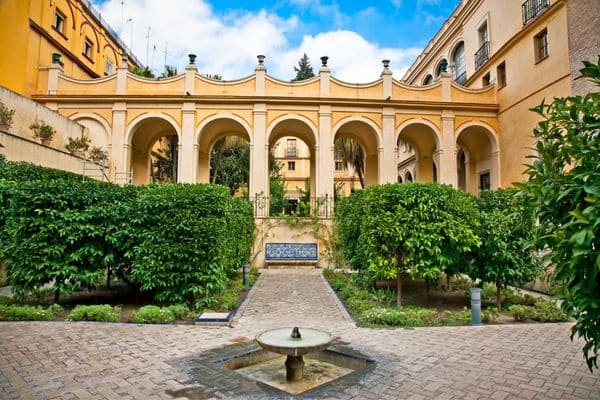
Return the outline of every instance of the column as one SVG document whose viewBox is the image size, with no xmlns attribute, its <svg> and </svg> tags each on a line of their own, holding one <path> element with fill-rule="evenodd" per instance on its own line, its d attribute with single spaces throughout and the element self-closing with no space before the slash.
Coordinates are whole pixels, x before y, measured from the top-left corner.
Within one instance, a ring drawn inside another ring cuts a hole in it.
<svg viewBox="0 0 600 400">
<path fill-rule="evenodd" d="M 492 153 L 492 157 L 491 180 L 491 189 L 494 190 L 499 189 L 501 185 L 500 167 L 500 152 L 501 151 L 497 150 Z"/>
<path fill-rule="evenodd" d="M 319 128 L 317 149 L 315 150 L 316 178 L 316 190 L 315 197 L 324 197 L 333 198 L 334 192 L 334 172 L 335 168 L 334 161 L 334 144 L 331 129 L 331 105 L 320 105 L 319 114 Z"/>
<path fill-rule="evenodd" d="M 456 145 L 454 131 L 454 112 L 444 110 L 442 113 L 442 129 L 441 148 L 439 154 L 438 171 L 440 183 L 449 184 L 456 188 L 457 186 L 457 172 L 456 149 Z"/>
<path fill-rule="evenodd" d="M 254 105 L 253 116 L 253 131 L 251 134 L 252 142 L 250 148 L 250 165 L 249 188 L 249 195 L 251 198 L 256 195 L 261 195 L 268 196 L 269 192 L 269 179 L 268 156 L 268 145 L 266 135 L 266 104 L 262 103 L 258 103 Z"/>
<path fill-rule="evenodd" d="M 179 144 L 180 146 L 178 172 L 178 182 L 185 183 L 196 183 L 196 171 L 198 163 L 194 154 L 194 138 L 195 116 L 195 102 L 184 102 L 182 109 L 182 125 L 181 136 Z"/>
<path fill-rule="evenodd" d="M 378 180 L 380 184 L 396 182 L 397 178 L 396 155 L 396 147 L 394 131 L 395 119 L 395 112 L 393 107 L 384 107 L 382 111 L 383 118 L 382 143 L 380 144 L 381 152 L 380 150 L 379 168 L 379 175 Z"/>
<path fill-rule="evenodd" d="M 114 172 L 114 176 L 110 178 L 115 182 L 121 184 L 125 184 L 130 182 L 128 159 L 129 156 L 130 146 L 126 138 L 126 116 L 127 110 L 125 102 L 118 102 L 113 105 L 112 115 L 111 152 L 111 168 Z"/>
</svg>

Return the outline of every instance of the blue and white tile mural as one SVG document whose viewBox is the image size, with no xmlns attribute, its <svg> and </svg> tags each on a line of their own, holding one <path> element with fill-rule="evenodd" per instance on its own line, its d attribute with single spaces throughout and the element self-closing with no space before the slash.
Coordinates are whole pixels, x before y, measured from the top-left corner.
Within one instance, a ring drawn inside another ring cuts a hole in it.
<svg viewBox="0 0 600 400">
<path fill-rule="evenodd" d="M 286 260 L 290 259 L 311 260 L 317 260 L 318 258 L 317 243 L 267 243 L 265 256 L 267 260 Z"/>
</svg>

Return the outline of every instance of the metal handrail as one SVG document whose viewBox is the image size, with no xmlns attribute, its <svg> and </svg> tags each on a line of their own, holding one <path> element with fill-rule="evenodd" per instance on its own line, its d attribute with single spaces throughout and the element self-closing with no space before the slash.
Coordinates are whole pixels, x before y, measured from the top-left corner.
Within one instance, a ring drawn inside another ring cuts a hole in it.
<svg viewBox="0 0 600 400">
<path fill-rule="evenodd" d="M 486 63 L 489 58 L 489 41 L 487 41 L 483 43 L 483 44 L 477 51 L 475 54 L 475 67 L 476 71 L 478 69 Z"/>
<path fill-rule="evenodd" d="M 549 0 L 526 0 L 522 5 L 522 13 L 523 25 L 525 25 L 536 17 L 545 9 L 549 7 Z"/>
<path fill-rule="evenodd" d="M 332 218 L 334 209 L 334 198 L 328 195 L 317 197 L 311 197 L 308 202 L 300 200 L 296 203 L 291 202 L 278 208 L 271 202 L 271 198 L 267 196 L 257 194 L 249 199 L 253 206 L 254 212 L 254 217 L 258 218 L 275 217 L 283 215 L 288 215 L 300 217 L 308 217 L 317 216 L 321 218 Z"/>
</svg>

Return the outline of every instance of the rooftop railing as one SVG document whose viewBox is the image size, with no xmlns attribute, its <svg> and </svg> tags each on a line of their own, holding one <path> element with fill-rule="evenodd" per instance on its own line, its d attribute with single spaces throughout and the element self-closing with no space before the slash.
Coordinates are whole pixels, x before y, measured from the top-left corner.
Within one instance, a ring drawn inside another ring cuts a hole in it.
<svg viewBox="0 0 600 400">
<path fill-rule="evenodd" d="M 486 41 L 475 54 L 475 67 L 476 71 L 478 69 L 486 63 L 489 58 L 489 41 Z"/>
<path fill-rule="evenodd" d="M 549 0 L 526 0 L 522 5 L 522 13 L 523 25 L 525 25 L 530 21 L 537 17 L 544 9 L 548 8 L 550 4 Z"/>
</svg>

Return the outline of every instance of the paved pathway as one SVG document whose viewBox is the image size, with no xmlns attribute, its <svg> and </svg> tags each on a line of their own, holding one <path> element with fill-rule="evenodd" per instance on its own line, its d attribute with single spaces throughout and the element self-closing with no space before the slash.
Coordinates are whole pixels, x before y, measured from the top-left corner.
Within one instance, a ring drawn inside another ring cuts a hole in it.
<svg viewBox="0 0 600 400">
<path fill-rule="evenodd" d="M 231 398 L 228 394 L 198 388 L 185 365 L 185 360 L 206 350 L 251 339 L 256 333 L 274 326 L 307 325 L 326 328 L 356 349 L 376 359 L 378 365 L 361 383 L 329 395 L 336 399 L 600 399 L 600 373 L 589 374 L 581 355 L 581 343 L 569 341 L 569 324 L 543 324 L 472 327 L 374 330 L 354 327 L 318 272 L 313 270 L 268 270 L 261 275 L 233 327 L 161 326 L 122 324 L 50 322 L 0 323 L 0 399 L 169 399 L 189 392 L 192 399 Z"/>
</svg>

